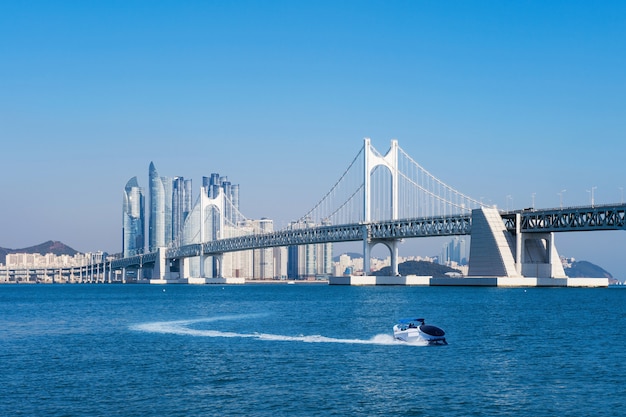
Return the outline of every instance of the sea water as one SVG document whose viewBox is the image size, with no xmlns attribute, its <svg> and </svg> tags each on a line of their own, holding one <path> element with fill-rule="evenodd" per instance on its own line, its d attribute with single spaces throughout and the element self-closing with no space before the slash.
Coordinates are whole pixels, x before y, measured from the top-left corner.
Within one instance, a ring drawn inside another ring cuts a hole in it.
<svg viewBox="0 0 626 417">
<path fill-rule="evenodd" d="M 626 290 L 615 289 L 424 287 L 338 287 L 334 286 L 261 284 L 228 286 L 74 285 L 0 285 L 0 416 L 303 416 L 322 415 L 477 416 L 626 416 Z M 391 329 L 397 319 L 418 316 L 446 331 L 448 346 L 411 345 L 393 340 Z"/>
</svg>

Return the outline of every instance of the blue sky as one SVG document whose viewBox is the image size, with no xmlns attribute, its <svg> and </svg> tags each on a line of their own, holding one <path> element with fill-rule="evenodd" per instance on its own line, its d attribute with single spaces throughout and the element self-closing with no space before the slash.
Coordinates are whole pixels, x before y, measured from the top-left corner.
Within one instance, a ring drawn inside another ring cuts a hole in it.
<svg viewBox="0 0 626 417">
<path fill-rule="evenodd" d="M 80 250 L 120 251 L 122 190 L 127 180 L 136 175 L 145 188 L 150 160 L 162 175 L 192 178 L 197 191 L 202 175 L 219 172 L 241 186 L 241 210 L 250 218 L 270 217 L 280 225 L 305 213 L 334 183 L 361 146 L 363 137 L 368 137 L 384 153 L 393 137 L 413 158 L 444 181 L 467 194 L 505 208 L 507 194 L 513 207 L 529 207 L 534 193 L 536 207 L 557 207 L 561 189 L 565 206 L 587 204 L 593 186 L 597 203 L 619 202 L 626 183 L 623 161 L 626 147 L 626 3 L 581 1 L 449 1 L 333 1 L 297 2 L 146 1 L 2 2 L 0 9 L 0 120 L 2 212 L 0 219 L 0 247 L 22 248 L 53 238 Z M 626 232 L 559 234 L 556 241 L 561 254 L 595 262 L 626 279 L 626 267 L 621 262 Z M 420 243 L 426 255 L 437 253 L 440 243 Z"/>
</svg>

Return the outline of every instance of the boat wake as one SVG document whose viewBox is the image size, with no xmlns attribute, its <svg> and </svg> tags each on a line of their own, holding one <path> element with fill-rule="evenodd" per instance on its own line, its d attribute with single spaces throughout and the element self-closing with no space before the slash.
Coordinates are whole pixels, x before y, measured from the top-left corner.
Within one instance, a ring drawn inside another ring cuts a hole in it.
<svg viewBox="0 0 626 417">
<path fill-rule="evenodd" d="M 393 336 L 388 334 L 378 334 L 369 339 L 348 339 L 328 337 L 320 335 L 300 335 L 294 336 L 255 332 L 251 333 L 243 333 L 205 329 L 193 327 L 199 324 L 221 321 L 257 318 L 263 316 L 262 314 L 255 315 L 247 314 L 245 315 L 233 315 L 199 319 L 156 322 L 150 322 L 138 324 L 130 326 L 130 330 L 150 333 L 169 334 L 203 337 L 220 338 L 244 338 L 255 339 L 265 341 L 278 341 L 312 343 L 337 343 L 346 344 L 422 346 L 427 345 L 422 343 L 409 343 L 396 341 Z"/>
</svg>

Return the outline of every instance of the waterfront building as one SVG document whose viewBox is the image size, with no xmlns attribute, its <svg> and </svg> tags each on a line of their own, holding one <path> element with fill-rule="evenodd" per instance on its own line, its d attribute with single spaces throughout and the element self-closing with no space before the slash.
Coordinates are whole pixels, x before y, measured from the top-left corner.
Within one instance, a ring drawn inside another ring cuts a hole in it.
<svg viewBox="0 0 626 417">
<path fill-rule="evenodd" d="M 466 247 L 466 243 L 464 239 L 459 239 L 458 237 L 454 237 L 451 241 L 442 245 L 441 253 L 439 257 L 439 264 L 444 265 L 449 265 L 452 263 L 459 265 L 463 265 L 467 263 Z"/>
<path fill-rule="evenodd" d="M 169 177 L 161 177 L 161 182 L 163 186 L 164 196 L 164 214 L 163 218 L 164 226 L 164 241 L 165 245 L 169 245 L 173 239 L 173 179 Z"/>
<path fill-rule="evenodd" d="M 165 237 L 165 189 L 163 182 L 156 169 L 152 161 L 149 167 L 149 205 L 150 209 L 149 214 L 149 239 L 148 248 L 150 252 L 155 252 L 157 248 L 166 246 Z"/>
<path fill-rule="evenodd" d="M 124 257 L 132 256 L 144 252 L 145 242 L 144 194 L 142 188 L 138 184 L 137 177 L 133 177 L 127 183 L 124 190 L 123 203 L 123 235 L 122 252 Z"/>
<path fill-rule="evenodd" d="M 222 273 L 227 277 L 241 277 L 251 279 L 266 280 L 275 278 L 274 252 L 274 248 L 259 249 L 223 254 L 224 267 Z M 259 220 L 251 220 L 249 219 L 241 221 L 234 227 L 226 226 L 224 234 L 228 237 L 232 237 L 255 234 L 256 233 L 270 233 L 274 231 L 273 226 L 273 221 L 269 219 L 264 218 Z"/>
<path fill-rule="evenodd" d="M 108 256 L 105 252 L 99 251 L 98 252 L 78 253 L 72 256 L 64 254 L 60 255 L 49 253 L 44 255 L 37 253 L 11 253 L 6 255 L 6 267 L 11 268 L 58 268 L 83 266 L 91 264 L 104 262 Z"/>
<path fill-rule="evenodd" d="M 202 178 L 201 198 L 193 199 L 192 181 L 179 176 L 171 178 L 160 176 L 153 162 L 149 164 L 149 200 L 144 208 L 143 191 L 138 187 L 136 177 L 129 181 L 125 194 L 124 211 L 124 257 L 147 251 L 154 252 L 161 247 L 179 246 L 253 233 L 257 231 L 268 232 L 273 231 L 273 224 L 271 220 L 263 219 L 246 224 L 241 222 L 241 216 L 239 212 L 239 185 L 231 183 L 226 176 L 215 173 Z M 212 257 L 204 257 L 204 264 L 200 266 L 200 258 L 189 259 L 185 267 L 192 276 L 216 277 L 221 265 L 223 276 L 268 279 L 274 278 L 276 271 L 274 264 L 275 253 L 271 248 L 244 253 L 226 253 L 220 259 Z M 286 276 L 285 267 L 279 272 Z M 286 256 L 283 256 L 281 262 L 286 263 Z M 130 240 L 143 243 L 131 244 Z M 146 238 L 145 228 L 148 229 Z M 131 206 L 131 202 L 138 206 Z M 146 222 L 143 216 L 148 217 Z"/>
<path fill-rule="evenodd" d="M 105 268 L 101 268 L 101 263 L 110 258 L 105 252 L 99 251 L 92 253 L 77 253 L 73 256 L 48 253 L 44 255 L 37 253 L 15 253 L 7 254 L 5 267 L 0 263 L 0 283 L 15 283 L 22 282 L 37 283 L 41 282 L 46 283 L 104 282 L 106 273 Z"/>
<path fill-rule="evenodd" d="M 349 276 L 353 271 L 353 267 L 352 260 L 350 256 L 346 254 L 341 254 L 335 268 L 334 276 L 341 276 L 347 273 Z"/>
<path fill-rule="evenodd" d="M 287 270 L 288 260 L 288 252 L 287 247 L 273 247 L 273 263 L 274 267 L 273 278 L 278 279 L 285 280 L 288 276 Z"/>
<path fill-rule="evenodd" d="M 253 259 L 254 263 L 253 270 L 253 275 L 254 279 L 274 279 L 274 256 L 272 248 L 265 248 L 263 249 L 257 249 L 253 251 Z M 263 217 L 262 219 L 253 221 L 255 230 L 259 233 L 269 233 L 274 232 L 273 221 Z"/>
<path fill-rule="evenodd" d="M 288 277 L 291 279 L 305 279 L 314 278 L 320 276 L 328 276 L 333 274 L 333 266 L 332 253 L 333 247 L 332 243 L 321 243 L 308 245 L 290 246 L 288 249 Z M 300 229 L 318 226 L 314 222 L 309 219 L 305 219 L 292 223 L 288 226 L 292 229 Z"/>
<path fill-rule="evenodd" d="M 183 230 L 184 224 L 191 210 L 193 201 L 192 190 L 192 180 L 186 180 L 182 177 L 174 177 L 172 184 L 172 241 L 179 242 Z"/>
<path fill-rule="evenodd" d="M 149 168 L 150 196 L 149 209 L 149 240 L 148 246 L 150 253 L 160 247 L 170 246 L 174 241 L 178 245 L 181 240 L 185 222 L 191 211 L 193 199 L 192 190 L 192 182 L 181 177 L 160 177 L 152 161 Z"/>
<path fill-rule="evenodd" d="M 223 264 L 222 273 L 224 277 L 237 278 L 254 278 L 254 250 L 231 252 L 223 254 L 222 259 Z M 226 225 L 223 233 L 224 237 L 228 238 L 254 234 L 254 226 L 251 220 L 234 226 Z M 212 277 L 217 277 L 217 270 L 214 268 Z M 213 265 L 217 266 L 214 261 Z"/>
</svg>

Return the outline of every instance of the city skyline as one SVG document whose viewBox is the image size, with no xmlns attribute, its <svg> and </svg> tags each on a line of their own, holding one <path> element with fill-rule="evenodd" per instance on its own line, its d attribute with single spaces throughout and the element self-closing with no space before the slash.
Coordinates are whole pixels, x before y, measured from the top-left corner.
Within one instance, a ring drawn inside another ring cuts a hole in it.
<svg viewBox="0 0 626 417">
<path fill-rule="evenodd" d="M 227 177 L 215 172 L 203 177 L 201 187 L 195 195 L 191 180 L 186 180 L 181 176 L 160 176 L 153 161 L 148 166 L 149 191 L 146 205 L 145 193 L 136 176 L 129 179 L 124 188 L 122 210 L 122 256 L 129 257 L 139 254 L 155 252 L 160 248 L 178 247 L 191 244 L 255 233 L 270 233 L 274 231 L 274 221 L 268 218 L 250 219 L 243 217 L 239 210 L 240 189 L 239 184 L 233 184 Z M 204 261 L 192 257 L 188 262 L 188 271 L 194 276 L 218 276 L 222 270 L 224 276 L 231 278 L 247 277 L 251 279 L 270 279 L 283 278 L 300 279 L 331 274 L 333 243 L 325 243 L 281 248 L 266 248 L 223 254 L 223 257 L 210 257 Z M 289 228 L 315 227 L 315 222 L 292 222 Z"/>
<path fill-rule="evenodd" d="M 0 70 L 0 131 L 4 154 L 0 178 L 4 202 L 0 225 L 0 247 L 20 248 L 54 238 L 82 251 L 120 252 L 120 188 L 152 159 L 161 172 L 181 172 L 197 181 L 207 170 L 232 173 L 247 190 L 239 205 L 248 218 L 273 218 L 278 229 L 304 214 L 332 186 L 361 146 L 363 137 L 371 137 L 376 148 L 385 151 L 391 138 L 397 138 L 410 155 L 435 175 L 470 196 L 501 208 L 552 207 L 622 202 L 626 178 L 621 167 L 626 148 L 624 117 L 626 110 L 625 5 L 618 1 L 595 4 L 564 2 L 509 4 L 488 3 L 317 3 L 306 4 L 237 2 L 225 5 L 104 5 L 40 2 L 28 7 L 18 4 L 0 5 L 1 50 L 5 63 Z M 558 234 L 556 242 L 560 255 L 594 262 L 618 277 L 626 277 L 626 268 L 618 258 L 626 241 L 624 232 Z M 402 246 L 422 256 L 439 253 L 441 241 L 425 239 Z M 148 193 L 148 181 L 138 181 Z"/>
</svg>

